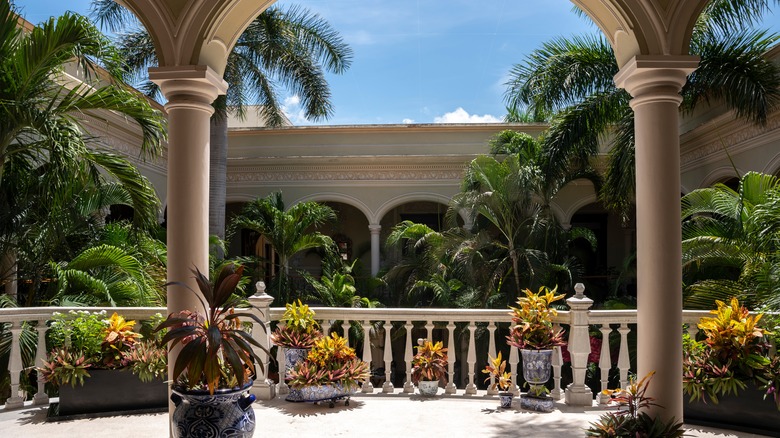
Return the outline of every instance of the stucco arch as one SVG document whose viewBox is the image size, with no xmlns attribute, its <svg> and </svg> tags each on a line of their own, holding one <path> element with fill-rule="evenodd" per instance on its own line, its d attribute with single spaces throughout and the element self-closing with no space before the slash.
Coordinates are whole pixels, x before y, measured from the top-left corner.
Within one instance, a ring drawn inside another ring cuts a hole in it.
<svg viewBox="0 0 780 438">
<path fill-rule="evenodd" d="M 721 182 L 728 180 L 732 178 L 738 178 L 738 174 L 739 175 L 745 174 L 740 170 L 730 166 L 722 166 L 711 171 L 703 178 L 699 188 L 703 188 L 710 187 L 715 184 Z"/>
<path fill-rule="evenodd" d="M 335 192 L 321 192 L 319 193 L 304 196 L 294 201 L 291 205 L 296 203 L 309 201 L 320 202 L 338 202 L 346 204 L 356 208 L 361 211 L 371 225 L 378 222 L 372 222 L 373 213 L 370 208 L 361 200 L 352 196 L 347 195 Z"/>
<path fill-rule="evenodd" d="M 374 223 L 378 224 L 386 214 L 394 208 L 407 203 L 421 201 L 425 201 L 432 202 L 449 206 L 451 198 L 447 196 L 439 194 L 426 192 L 413 192 L 394 197 L 382 204 L 378 209 L 375 214 L 370 220 Z"/>
<path fill-rule="evenodd" d="M 599 27 L 612 45 L 619 67 L 621 67 L 634 57 L 640 55 L 687 55 L 694 23 L 709 0 L 649 0 L 645 1 L 619 0 L 571 0 L 574 4 L 581 8 Z"/>
<path fill-rule="evenodd" d="M 762 173 L 770 174 L 780 176 L 780 154 L 773 157 L 766 165 L 762 170 Z"/>
</svg>

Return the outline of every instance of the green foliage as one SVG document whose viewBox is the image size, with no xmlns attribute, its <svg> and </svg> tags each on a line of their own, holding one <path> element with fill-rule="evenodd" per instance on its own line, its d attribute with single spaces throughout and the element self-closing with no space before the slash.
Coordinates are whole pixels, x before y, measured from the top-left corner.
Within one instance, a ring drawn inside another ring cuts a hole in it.
<svg viewBox="0 0 780 438">
<path fill-rule="evenodd" d="M 411 376 L 412 382 L 416 384 L 421 380 L 428 381 L 440 381 L 447 382 L 447 370 L 448 363 L 447 348 L 444 348 L 441 341 L 434 343 L 426 339 L 422 345 L 413 347 L 418 350 L 411 362 L 412 366 Z"/>
<path fill-rule="evenodd" d="M 563 299 L 565 294 L 556 295 L 557 287 L 551 290 L 543 286 L 535 293 L 526 288 L 524 297 L 519 297 L 517 301 L 518 307 L 510 307 L 513 325 L 508 338 L 508 345 L 522 349 L 543 350 L 558 346 L 565 345 L 562 328 L 556 331 L 553 326 L 553 319 L 557 314 L 557 310 L 550 305 L 554 302 Z"/>
<path fill-rule="evenodd" d="M 651 397 L 646 396 L 646 391 L 654 373 L 654 371 L 637 383 L 633 378 L 627 389 L 606 390 L 605 393 L 612 396 L 612 403 L 618 406 L 619 410 L 615 412 L 609 412 L 600 416 L 599 420 L 586 429 L 586 436 L 593 437 L 616 438 L 620 437 L 631 438 L 639 437 L 648 438 L 675 438 L 684 436 L 683 423 L 672 419 L 667 424 L 657 417 L 652 417 L 646 412 L 639 411 L 651 406 L 657 406 Z"/>
<path fill-rule="evenodd" d="M 208 310 L 204 313 L 188 310 L 170 314 L 167 319 L 157 326 L 154 332 L 169 329 L 160 342 L 172 349 L 178 345 L 182 346 L 175 363 L 171 378 L 176 384 L 189 389 L 207 389 L 211 395 L 218 388 L 242 387 L 255 370 L 255 361 L 262 369 L 263 364 L 254 353 L 253 346 L 270 354 L 266 348 L 253 339 L 252 335 L 243 329 L 240 318 L 248 318 L 254 321 L 256 328 L 266 330 L 264 322 L 251 312 L 243 311 L 236 311 L 235 307 L 241 304 L 241 299 L 233 293 L 242 276 L 243 268 L 228 264 L 221 269 L 214 281 L 210 282 L 196 267 L 193 271 L 198 287 L 197 293 L 182 282 L 171 282 L 168 286 L 181 286 L 196 295 L 203 308 Z"/>
</svg>

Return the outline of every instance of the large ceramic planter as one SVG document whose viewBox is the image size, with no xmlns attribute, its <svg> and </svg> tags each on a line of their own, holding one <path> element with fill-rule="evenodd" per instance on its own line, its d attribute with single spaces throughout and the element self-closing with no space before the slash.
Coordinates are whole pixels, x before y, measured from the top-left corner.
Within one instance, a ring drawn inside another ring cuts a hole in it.
<svg viewBox="0 0 780 438">
<path fill-rule="evenodd" d="M 174 386 L 170 400 L 174 401 L 175 407 L 171 420 L 171 430 L 173 438 L 201 437 L 228 438 L 248 438 L 253 435 L 255 427 L 255 419 L 254 412 L 251 406 L 255 399 L 254 395 L 248 394 L 248 390 L 252 385 L 251 381 L 241 389 L 229 390 L 217 390 L 212 396 L 206 391 L 188 391 Z"/>
<path fill-rule="evenodd" d="M 308 356 L 310 349 L 292 348 L 284 347 L 285 363 L 285 380 L 289 380 L 289 373 L 298 363 L 304 361 Z M 299 389 L 290 388 L 287 396 L 285 399 L 286 401 L 297 402 L 303 401 L 305 400 Z"/>
<path fill-rule="evenodd" d="M 69 416 L 73 415 L 142 410 L 163 409 L 168 407 L 168 400 L 167 385 L 161 378 L 150 382 L 143 382 L 128 369 L 116 370 L 95 370 L 89 369 L 90 377 L 84 379 L 84 385 L 64 385 L 59 388 L 59 402 L 56 416 Z"/>
<path fill-rule="evenodd" d="M 553 350 L 526 350 L 521 350 L 523 366 L 523 376 L 525 380 L 530 385 L 545 385 L 551 376 L 552 354 Z"/>
<path fill-rule="evenodd" d="M 439 387 L 439 381 L 426 381 L 420 380 L 417 385 L 420 395 L 425 396 L 434 396 L 437 394 Z"/>
<path fill-rule="evenodd" d="M 780 437 L 780 414 L 771 394 L 765 400 L 763 399 L 765 391 L 759 389 L 750 382 L 746 388 L 738 392 L 736 396 L 731 394 L 718 397 L 720 403 L 716 404 L 708 400 L 706 404 L 702 401 L 688 402 L 689 396 L 686 395 L 686 403 L 684 407 L 684 423 L 694 424 L 740 431 L 776 437 Z"/>
</svg>

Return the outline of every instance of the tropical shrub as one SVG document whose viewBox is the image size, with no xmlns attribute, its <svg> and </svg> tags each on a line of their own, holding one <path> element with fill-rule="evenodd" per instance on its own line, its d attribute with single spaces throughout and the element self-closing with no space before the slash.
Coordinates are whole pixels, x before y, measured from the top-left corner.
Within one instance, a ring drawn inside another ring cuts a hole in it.
<svg viewBox="0 0 780 438">
<path fill-rule="evenodd" d="M 299 389 L 306 386 L 320 386 L 334 384 L 339 384 L 348 390 L 356 388 L 359 382 L 367 379 L 369 375 L 368 368 L 368 363 L 357 358 L 354 349 L 348 346 L 347 340 L 334 332 L 330 337 L 322 337 L 316 341 L 306 360 L 299 362 L 289 374 L 290 380 L 289 385 L 294 388 Z"/>
<path fill-rule="evenodd" d="M 729 394 L 736 394 L 747 386 L 748 381 L 763 385 L 770 394 L 776 390 L 778 381 L 778 369 L 777 358 L 769 358 L 769 345 L 765 337 L 769 332 L 757 325 L 764 314 L 751 315 L 747 308 L 741 306 L 737 298 L 733 298 L 728 302 L 716 301 L 718 308 L 709 312 L 714 316 L 702 318 L 697 326 L 705 339 L 697 341 L 689 336 L 684 335 L 683 380 L 685 393 L 690 396 L 690 401 L 708 399 L 718 404 L 718 397 Z"/>
<path fill-rule="evenodd" d="M 484 380 L 487 382 L 494 378 L 493 383 L 487 388 L 492 390 L 497 388 L 502 391 L 507 391 L 511 384 L 511 374 L 505 371 L 506 365 L 506 361 L 502 359 L 502 355 L 500 351 L 495 358 L 489 357 L 488 365 L 481 371 L 489 376 Z"/>
<path fill-rule="evenodd" d="M 286 309 L 280 321 L 285 324 L 271 333 L 271 341 L 277 346 L 289 348 L 308 349 L 313 347 L 316 340 L 322 337 L 318 322 L 314 319 L 315 313 L 308 305 L 303 304 L 299 300 L 295 302 L 286 304 Z"/>
<path fill-rule="evenodd" d="M 448 363 L 447 348 L 444 348 L 441 341 L 434 343 L 426 339 L 421 345 L 415 347 L 418 353 L 412 358 L 412 369 L 411 374 L 412 382 L 416 384 L 421 380 L 426 381 L 440 381 L 447 382 L 447 369 Z"/>
<path fill-rule="evenodd" d="M 586 437 L 602 437 L 609 438 L 618 437 L 633 438 L 637 437 L 650 438 L 674 438 L 684 436 L 683 423 L 673 419 L 665 424 L 659 417 L 652 417 L 646 412 L 639 411 L 652 406 L 660 406 L 652 402 L 653 398 L 646 396 L 647 388 L 654 374 L 653 371 L 637 383 L 633 377 L 627 389 L 607 390 L 602 392 L 612 397 L 611 404 L 618 406 L 618 411 L 606 413 L 600 416 L 598 421 L 590 424 L 590 426 L 586 431 Z"/>
<path fill-rule="evenodd" d="M 551 290 L 546 287 L 542 287 L 535 293 L 529 289 L 525 289 L 525 297 L 519 297 L 517 303 L 518 307 L 510 307 L 513 325 L 510 334 L 507 338 L 510 346 L 522 349 L 543 350 L 565 345 L 562 329 L 555 330 L 552 319 L 557 315 L 557 310 L 551 306 L 552 303 L 564 298 L 564 294 L 556 295 L 557 287 Z"/>
</svg>

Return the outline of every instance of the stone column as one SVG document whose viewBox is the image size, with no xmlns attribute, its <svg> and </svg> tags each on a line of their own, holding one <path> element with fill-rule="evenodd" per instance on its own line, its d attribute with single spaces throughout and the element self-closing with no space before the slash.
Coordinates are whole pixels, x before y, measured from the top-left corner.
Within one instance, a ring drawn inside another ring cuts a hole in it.
<svg viewBox="0 0 780 438">
<path fill-rule="evenodd" d="M 274 298 L 266 293 L 266 287 L 264 282 L 258 281 L 256 284 L 256 293 L 248 298 L 249 301 L 252 306 L 252 312 L 261 320 L 265 322 L 265 329 L 254 322 L 252 333 L 252 337 L 261 345 L 269 351 L 272 346 L 270 340 L 269 334 L 271 322 L 270 315 L 270 307 Z M 268 373 L 270 362 L 270 355 L 258 348 L 253 346 L 253 350 L 260 363 L 257 364 L 256 375 L 251 391 L 259 400 L 270 400 L 274 398 L 276 394 L 276 387 L 274 382 L 268 378 Z M 280 375 L 280 381 L 284 377 Z"/>
<path fill-rule="evenodd" d="M 682 362 L 682 292 L 680 190 L 679 105 L 682 99 L 679 93 L 688 76 L 698 66 L 698 58 L 693 56 L 638 56 L 629 61 L 615 77 L 616 85 L 627 90 L 633 97 L 630 103 L 635 115 L 635 133 L 638 305 L 638 379 L 655 371 L 648 393 L 660 407 L 650 407 L 648 412 L 665 420 L 675 417 L 678 421 L 683 417 Z"/>
<path fill-rule="evenodd" d="M 208 275 L 208 219 L 210 115 L 214 112 L 211 104 L 218 95 L 226 93 L 227 85 L 219 75 L 206 65 L 150 68 L 150 79 L 159 85 L 167 101 L 165 107 L 168 114 L 168 170 L 167 191 L 168 201 L 167 222 L 168 280 L 182 282 L 197 290 L 192 270 L 196 268 Z M 167 309 L 169 313 L 184 310 L 201 310 L 201 305 L 195 295 L 179 286 L 169 286 L 167 293 Z M 178 349 L 169 354 L 169 373 L 172 373 Z"/>
<path fill-rule="evenodd" d="M 375 224 L 371 224 L 369 227 L 370 234 L 371 252 L 371 275 L 375 276 L 378 274 L 380 266 L 380 239 L 381 225 Z"/>
</svg>

